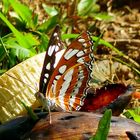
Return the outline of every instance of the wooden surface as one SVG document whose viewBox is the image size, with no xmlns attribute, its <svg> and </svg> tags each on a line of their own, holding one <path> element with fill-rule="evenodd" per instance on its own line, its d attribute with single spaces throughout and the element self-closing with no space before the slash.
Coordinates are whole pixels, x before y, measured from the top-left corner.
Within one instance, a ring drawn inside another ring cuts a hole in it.
<svg viewBox="0 0 140 140">
<path fill-rule="evenodd" d="M 60 112 L 54 112 L 56 113 L 52 113 L 52 124 L 49 123 L 49 116 L 46 118 L 39 121 L 32 130 L 28 137 L 29 138 L 32 140 L 55 140 L 84 140 L 88 139 L 93 135 L 94 135 L 98 126 L 98 123 L 101 117 L 101 115 L 97 114 L 81 112 L 64 113 Z M 140 125 L 132 121 L 125 118 L 119 117 L 112 117 L 111 124 L 111 126 L 108 137 L 108 140 L 129 140 L 129 139 L 126 134 L 126 131 L 133 132 L 140 131 Z"/>
</svg>

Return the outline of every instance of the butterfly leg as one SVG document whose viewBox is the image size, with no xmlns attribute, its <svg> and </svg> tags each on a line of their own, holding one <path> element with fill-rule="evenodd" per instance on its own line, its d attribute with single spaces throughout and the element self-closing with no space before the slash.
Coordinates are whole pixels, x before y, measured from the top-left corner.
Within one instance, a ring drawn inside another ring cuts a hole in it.
<svg viewBox="0 0 140 140">
<path fill-rule="evenodd" d="M 35 95 L 36 99 L 40 102 L 43 107 L 43 109 L 47 110 L 49 114 L 50 120 L 50 125 L 52 121 L 51 122 L 52 118 L 51 120 L 51 110 L 49 105 L 49 101 L 45 98 L 43 94 L 39 92 L 35 93 Z"/>
</svg>

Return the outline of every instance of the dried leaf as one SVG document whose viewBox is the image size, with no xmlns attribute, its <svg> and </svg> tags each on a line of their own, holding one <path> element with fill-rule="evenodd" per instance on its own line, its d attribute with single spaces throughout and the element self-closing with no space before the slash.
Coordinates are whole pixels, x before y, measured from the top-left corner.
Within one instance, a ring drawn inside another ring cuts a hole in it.
<svg viewBox="0 0 140 140">
<path fill-rule="evenodd" d="M 44 53 L 37 55 L 19 64 L 11 69 L 1 76 L 0 77 L 0 121 L 3 122 L 7 121 L 10 119 L 14 118 L 18 115 L 25 114 L 26 112 L 26 111 L 21 102 L 21 101 L 25 103 L 29 106 L 37 107 L 39 104 L 40 103 L 36 102 L 36 99 L 34 95 L 38 89 L 37 89 L 41 72 L 44 59 Z"/>
</svg>

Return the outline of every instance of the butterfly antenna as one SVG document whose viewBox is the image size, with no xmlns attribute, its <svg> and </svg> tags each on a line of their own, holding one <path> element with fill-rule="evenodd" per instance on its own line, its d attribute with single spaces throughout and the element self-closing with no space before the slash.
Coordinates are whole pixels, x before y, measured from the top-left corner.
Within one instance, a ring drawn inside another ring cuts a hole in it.
<svg viewBox="0 0 140 140">
<path fill-rule="evenodd" d="M 31 88 L 36 91 L 38 91 L 30 85 L 26 83 L 19 79 L 18 79 L 15 77 L 6 73 L 5 74 L 14 79 L 18 81 Z"/>
</svg>

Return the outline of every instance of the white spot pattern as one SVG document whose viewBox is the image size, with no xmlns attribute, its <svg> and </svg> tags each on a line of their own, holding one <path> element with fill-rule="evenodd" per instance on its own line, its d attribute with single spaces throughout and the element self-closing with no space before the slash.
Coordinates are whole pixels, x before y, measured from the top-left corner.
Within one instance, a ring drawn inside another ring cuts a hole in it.
<svg viewBox="0 0 140 140">
<path fill-rule="evenodd" d="M 55 76 L 55 79 L 58 80 L 61 76 L 62 75 L 59 75 Z"/>
<path fill-rule="evenodd" d="M 77 87 L 81 87 L 82 83 L 82 81 L 78 81 L 77 86 Z M 83 75 L 82 80 L 84 77 Z"/>
<path fill-rule="evenodd" d="M 73 69 L 72 69 L 68 71 L 64 77 L 64 80 L 68 80 L 71 76 L 72 79 L 73 71 L 74 73 Z"/>
<path fill-rule="evenodd" d="M 47 70 L 50 70 L 51 67 L 49 62 L 46 67 Z"/>
<path fill-rule="evenodd" d="M 47 74 L 46 72 L 45 77 L 48 78 L 49 76 L 48 72 Z"/>
<path fill-rule="evenodd" d="M 57 32 L 56 31 L 53 35 L 54 37 L 58 36 Z"/>
<path fill-rule="evenodd" d="M 54 65 L 54 69 L 56 67 L 63 54 L 65 51 L 65 49 L 62 50 L 57 52 L 55 56 L 56 57 Z"/>
<path fill-rule="evenodd" d="M 62 88 L 60 90 L 60 96 L 64 96 L 66 92 L 70 85 L 71 78 L 70 78 L 62 84 Z"/>
<path fill-rule="evenodd" d="M 71 98 L 70 99 L 69 103 L 72 108 L 75 101 L 75 96 L 74 96 Z"/>
<path fill-rule="evenodd" d="M 58 80 L 53 80 L 53 84 L 56 85 L 57 81 Z"/>
<path fill-rule="evenodd" d="M 53 80 L 52 90 L 54 94 L 55 93 L 57 82 L 57 80 Z"/>
<path fill-rule="evenodd" d="M 84 64 L 84 59 L 82 58 L 80 58 L 76 61 L 79 63 Z"/>
<path fill-rule="evenodd" d="M 58 44 L 57 42 L 58 46 L 61 46 L 61 43 L 58 42 Z"/>
<path fill-rule="evenodd" d="M 47 79 L 45 77 L 44 79 L 44 83 L 47 83 Z"/>
<path fill-rule="evenodd" d="M 64 105 L 64 98 L 65 94 L 69 87 L 72 79 L 73 73 L 74 72 L 72 68 L 70 71 L 68 71 L 64 77 L 64 81 L 65 80 L 63 83 L 61 88 L 59 92 L 59 97 L 58 97 L 62 108 L 65 110 L 66 110 L 65 106 Z"/>
<path fill-rule="evenodd" d="M 83 51 L 79 51 L 76 55 L 78 57 L 80 57 L 84 55 L 84 52 Z"/>
<path fill-rule="evenodd" d="M 64 81 L 65 80 L 62 85 L 62 88 L 60 90 L 60 96 L 64 96 L 65 94 L 65 93 L 69 87 L 70 83 L 72 79 L 73 72 L 74 72 L 72 68 L 70 71 L 68 71 L 64 77 Z"/>
<path fill-rule="evenodd" d="M 68 60 L 76 54 L 79 50 L 74 49 L 70 49 L 65 53 L 64 57 L 67 61 Z"/>
<path fill-rule="evenodd" d="M 86 47 L 87 47 L 87 43 L 83 43 L 83 46 Z"/>
<path fill-rule="evenodd" d="M 76 108 L 77 111 L 81 109 L 80 105 L 79 107 L 78 105 Z"/>
<path fill-rule="evenodd" d="M 55 48 L 55 52 L 56 52 L 60 49 L 59 48 L 56 44 Z"/>
<path fill-rule="evenodd" d="M 59 69 L 59 71 L 62 75 L 66 70 L 67 66 L 65 65 L 61 66 Z"/>
<path fill-rule="evenodd" d="M 78 87 L 74 89 L 73 92 L 73 93 L 77 94 L 79 91 L 79 87 Z"/>
<path fill-rule="evenodd" d="M 81 38 L 79 38 L 78 41 L 82 43 L 85 42 L 85 39 Z"/>
<path fill-rule="evenodd" d="M 55 49 L 56 45 L 53 45 L 49 47 L 48 51 L 48 55 L 51 56 L 52 56 L 53 53 Z"/>
<path fill-rule="evenodd" d="M 70 104 L 73 108 L 75 101 L 76 95 L 78 94 L 79 90 L 79 89 L 82 85 L 82 82 L 84 78 L 84 72 L 81 68 L 80 66 L 79 68 L 78 79 L 76 84 L 75 85 L 75 86 L 71 95 L 73 96 L 70 98 Z"/>
</svg>

